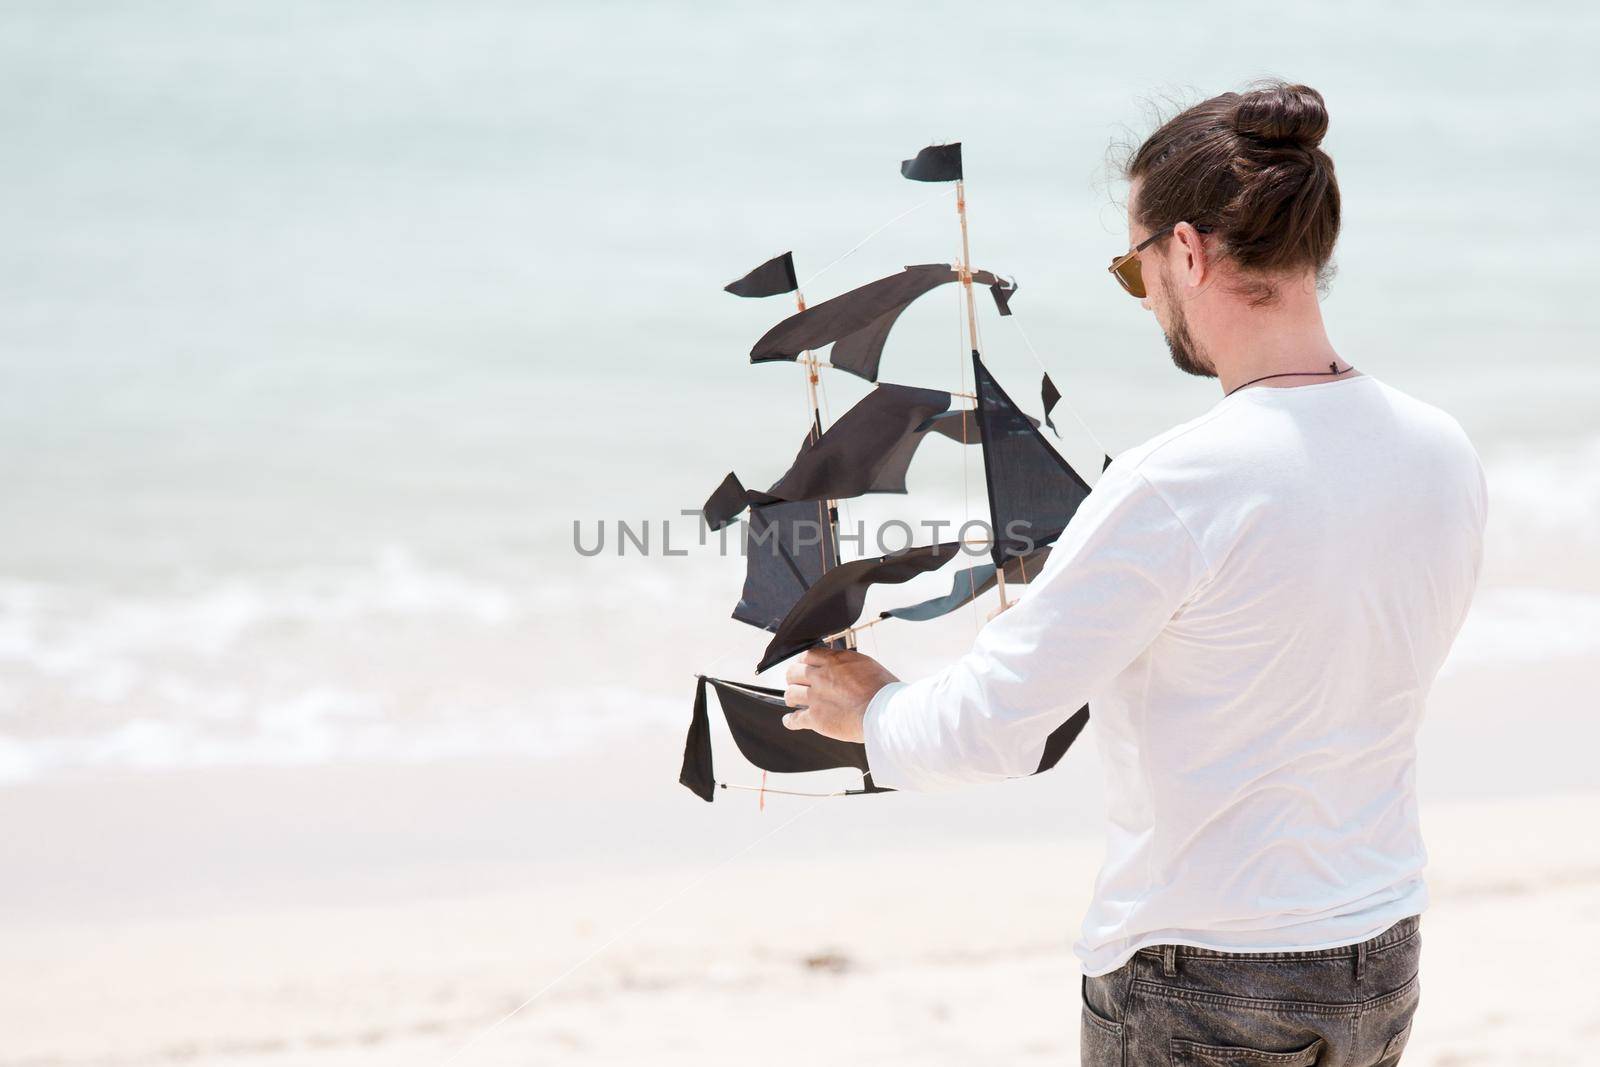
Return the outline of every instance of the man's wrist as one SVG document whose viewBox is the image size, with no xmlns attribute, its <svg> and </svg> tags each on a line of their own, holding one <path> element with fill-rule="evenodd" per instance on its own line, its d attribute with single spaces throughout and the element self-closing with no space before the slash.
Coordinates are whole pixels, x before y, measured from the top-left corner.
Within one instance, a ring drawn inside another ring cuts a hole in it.
<svg viewBox="0 0 1600 1067">
<path fill-rule="evenodd" d="M 891 681 L 880 688 L 868 702 L 863 714 L 862 733 L 869 766 L 872 770 L 874 784 L 884 785 L 897 774 L 892 754 L 893 746 L 887 743 L 892 735 L 892 729 L 888 728 L 891 702 L 896 694 L 907 686 L 907 682 Z"/>
<path fill-rule="evenodd" d="M 875 717 L 881 718 L 889 702 L 897 692 L 905 687 L 906 683 L 897 680 L 886 683 L 877 690 L 869 700 L 863 711 L 862 727 L 864 736 L 870 736 Z"/>
</svg>

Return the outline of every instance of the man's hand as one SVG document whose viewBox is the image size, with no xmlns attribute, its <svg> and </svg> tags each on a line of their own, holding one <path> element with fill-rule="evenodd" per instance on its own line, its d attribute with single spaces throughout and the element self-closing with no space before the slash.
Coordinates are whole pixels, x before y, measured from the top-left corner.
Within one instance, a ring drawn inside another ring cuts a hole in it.
<svg viewBox="0 0 1600 1067">
<path fill-rule="evenodd" d="M 858 743 L 864 740 L 863 722 L 866 709 L 873 696 L 886 685 L 899 680 L 873 659 L 858 652 L 814 648 L 804 653 L 787 671 L 785 700 L 788 705 L 800 709 L 784 716 L 784 724 L 791 729 L 809 729 L 834 739 Z"/>
</svg>

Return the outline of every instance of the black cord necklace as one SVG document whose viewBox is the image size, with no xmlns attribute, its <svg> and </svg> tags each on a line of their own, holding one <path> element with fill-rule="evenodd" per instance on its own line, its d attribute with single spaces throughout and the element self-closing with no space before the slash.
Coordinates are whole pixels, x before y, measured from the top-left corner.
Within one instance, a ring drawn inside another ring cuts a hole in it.
<svg viewBox="0 0 1600 1067">
<path fill-rule="evenodd" d="M 1285 372 L 1266 375 L 1243 383 L 1226 392 L 1225 397 L 1246 387 L 1270 379 L 1291 376 L 1337 376 L 1353 370 L 1353 366 L 1346 367 L 1342 370 L 1337 369 L 1337 361 L 1329 363 L 1330 370 L 1326 372 Z"/>
</svg>

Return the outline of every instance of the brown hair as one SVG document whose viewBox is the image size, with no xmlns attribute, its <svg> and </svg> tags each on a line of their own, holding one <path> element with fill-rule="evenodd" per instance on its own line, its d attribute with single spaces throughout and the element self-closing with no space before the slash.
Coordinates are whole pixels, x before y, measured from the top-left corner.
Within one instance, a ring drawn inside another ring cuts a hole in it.
<svg viewBox="0 0 1600 1067">
<path fill-rule="evenodd" d="M 1260 83 L 1243 93 L 1225 93 L 1185 109 L 1161 125 L 1130 157 L 1123 168 L 1126 178 L 1141 182 L 1135 210 L 1139 222 L 1153 231 L 1182 222 L 1212 225 L 1221 249 L 1240 269 L 1253 304 L 1266 304 L 1277 296 L 1266 280 L 1247 277 L 1302 268 L 1315 270 L 1320 286 L 1331 276 L 1330 260 L 1340 225 L 1340 198 L 1332 160 L 1319 146 L 1330 121 L 1322 95 L 1308 86 L 1275 81 Z"/>
</svg>

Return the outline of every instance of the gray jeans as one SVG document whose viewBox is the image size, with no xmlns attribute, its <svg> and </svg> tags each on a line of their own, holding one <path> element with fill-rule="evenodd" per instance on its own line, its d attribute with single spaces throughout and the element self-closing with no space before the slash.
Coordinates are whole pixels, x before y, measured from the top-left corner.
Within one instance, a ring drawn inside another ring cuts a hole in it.
<svg viewBox="0 0 1600 1067">
<path fill-rule="evenodd" d="M 1235 954 L 1167 944 L 1140 949 L 1121 969 L 1083 980 L 1081 1063 L 1084 1067 L 1245 1067 L 1250 1064 L 1295 1067 L 1390 1067 L 1399 1063 L 1419 998 L 1420 921 L 1413 915 L 1362 944 L 1317 951 Z"/>
</svg>

